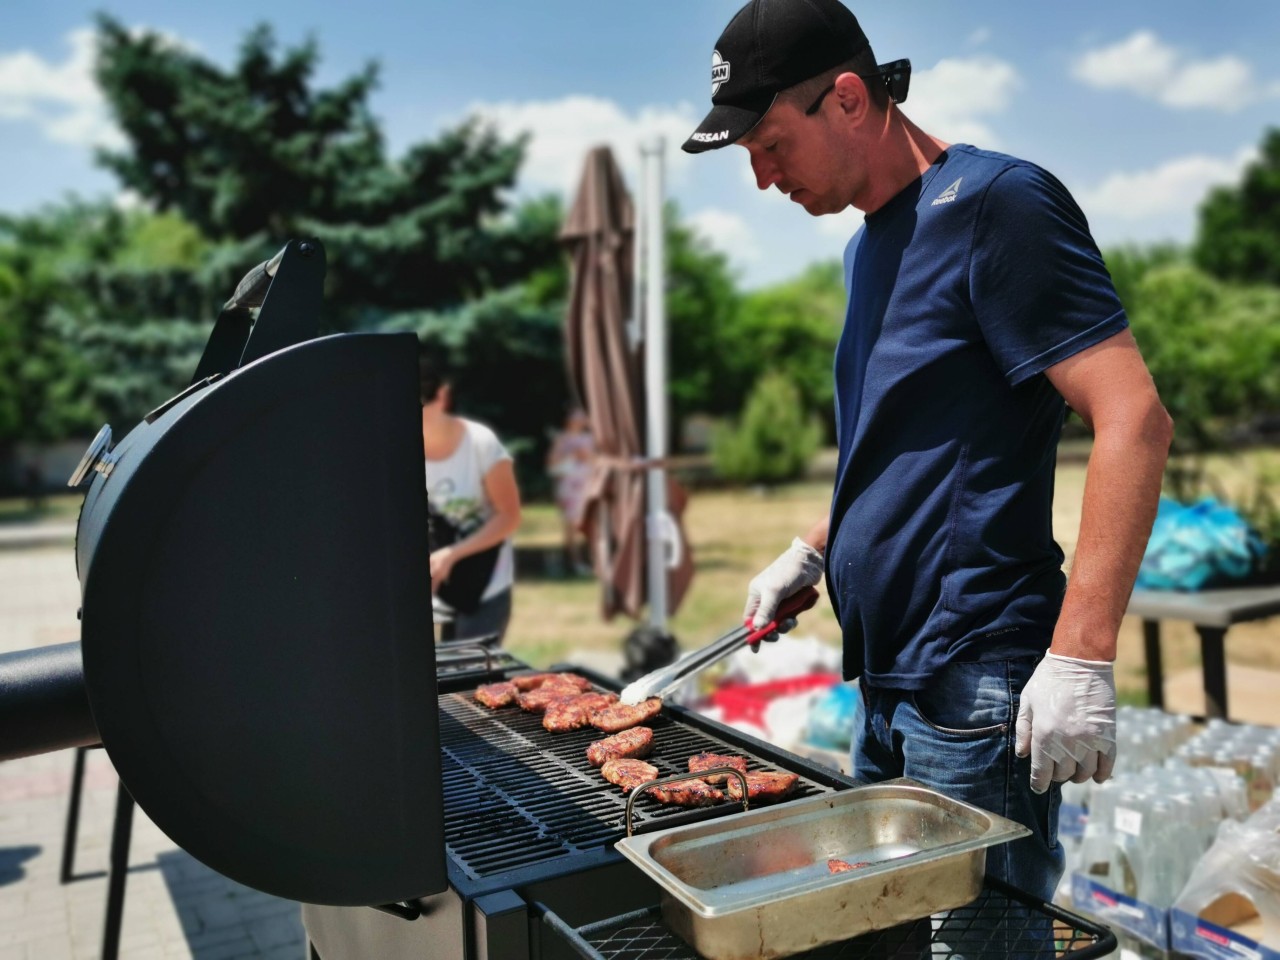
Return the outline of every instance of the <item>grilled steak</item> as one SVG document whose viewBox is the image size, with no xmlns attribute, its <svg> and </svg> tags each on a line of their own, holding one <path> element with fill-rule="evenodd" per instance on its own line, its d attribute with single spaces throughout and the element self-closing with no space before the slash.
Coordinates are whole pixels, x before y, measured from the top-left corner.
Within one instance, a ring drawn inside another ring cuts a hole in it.
<svg viewBox="0 0 1280 960">
<path fill-rule="evenodd" d="M 787 772 L 749 772 L 746 776 L 749 801 L 771 801 L 783 798 L 794 790 L 798 781 L 798 775 Z M 735 800 L 741 799 L 742 791 L 739 780 L 730 777 L 727 788 L 729 797 Z"/>
<path fill-rule="evenodd" d="M 850 863 L 839 859 L 832 858 L 827 860 L 828 869 L 830 873 L 834 874 L 846 872 L 862 868 L 870 865 L 870 862 L 864 861 L 854 863 Z"/>
<path fill-rule="evenodd" d="M 706 770 L 718 767 L 731 767 L 747 774 L 747 761 L 743 757 L 728 755 L 719 755 L 711 753 L 700 753 L 690 758 L 688 762 L 689 773 L 699 773 Z M 711 775 L 702 778 L 705 782 L 713 784 L 722 784 L 729 778 L 728 774 Z"/>
<path fill-rule="evenodd" d="M 635 787 L 658 778 L 658 768 L 644 761 L 636 759 L 613 759 L 604 763 L 600 772 L 606 780 L 621 787 L 624 793 L 628 793 Z"/>
<path fill-rule="evenodd" d="M 617 695 L 610 693 L 588 693 L 553 701 L 544 710 L 543 728 L 551 732 L 566 732 L 589 726 L 591 714 L 618 701 Z"/>
<path fill-rule="evenodd" d="M 551 702 L 580 696 L 579 688 L 570 685 L 558 683 L 546 683 L 533 690 L 519 694 L 517 701 L 521 709 L 534 713 L 542 713 Z"/>
<path fill-rule="evenodd" d="M 618 703 L 605 708 L 593 714 L 590 721 L 593 726 L 607 733 L 615 733 L 641 724 L 655 716 L 661 711 L 663 701 L 659 698 L 651 698 L 635 706 L 629 706 Z"/>
<path fill-rule="evenodd" d="M 648 789 L 648 793 L 660 802 L 666 804 L 691 807 L 705 806 L 717 803 L 724 799 L 724 793 L 699 778 L 685 781 L 676 782 Z"/>
<path fill-rule="evenodd" d="M 511 679 L 520 691 L 524 692 L 539 688 L 549 682 L 555 681 L 576 687 L 579 691 L 585 691 L 591 689 L 591 682 L 585 678 L 571 673 L 538 673 L 515 676 Z"/>
<path fill-rule="evenodd" d="M 492 709 L 496 709 L 513 704 L 518 693 L 517 687 L 512 682 L 501 682 L 479 686 L 475 692 L 475 699 L 483 705 Z"/>
<path fill-rule="evenodd" d="M 587 758 L 593 766 L 600 767 L 608 761 L 616 759 L 638 759 L 647 756 L 653 748 L 653 733 L 649 727 L 634 727 L 590 744 L 586 751 Z"/>
</svg>

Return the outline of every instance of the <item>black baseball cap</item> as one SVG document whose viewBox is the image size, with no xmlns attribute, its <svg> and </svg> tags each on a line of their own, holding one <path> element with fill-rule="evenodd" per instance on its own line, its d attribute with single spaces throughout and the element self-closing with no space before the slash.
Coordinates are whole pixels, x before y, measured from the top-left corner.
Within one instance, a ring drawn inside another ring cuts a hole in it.
<svg viewBox="0 0 1280 960">
<path fill-rule="evenodd" d="M 682 147 L 685 152 L 697 153 L 734 143 L 757 125 L 781 91 L 846 62 L 869 48 L 869 43 L 854 14 L 838 0 L 752 0 L 735 15 L 720 36 L 712 56 L 712 110 Z"/>
</svg>

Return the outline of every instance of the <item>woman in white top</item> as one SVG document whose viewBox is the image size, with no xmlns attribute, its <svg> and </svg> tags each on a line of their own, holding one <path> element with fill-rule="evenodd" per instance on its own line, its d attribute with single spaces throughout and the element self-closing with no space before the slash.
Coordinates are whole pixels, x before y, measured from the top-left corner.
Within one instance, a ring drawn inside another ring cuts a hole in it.
<svg viewBox="0 0 1280 960">
<path fill-rule="evenodd" d="M 436 621 L 442 623 L 442 639 L 485 638 L 499 644 L 510 620 L 514 557 L 511 539 L 521 520 L 520 498 L 511 457 L 492 430 L 483 424 L 449 414 L 451 388 L 439 365 L 425 356 L 420 363 L 420 376 L 425 472 L 429 507 L 436 519 L 444 518 L 443 526 L 456 531 L 457 538 L 449 545 L 434 547 L 430 557 L 431 584 Z M 452 605 L 439 595 L 460 562 L 473 557 L 472 564 L 493 559 L 490 549 L 496 547 L 496 562 L 475 603 Z"/>
</svg>

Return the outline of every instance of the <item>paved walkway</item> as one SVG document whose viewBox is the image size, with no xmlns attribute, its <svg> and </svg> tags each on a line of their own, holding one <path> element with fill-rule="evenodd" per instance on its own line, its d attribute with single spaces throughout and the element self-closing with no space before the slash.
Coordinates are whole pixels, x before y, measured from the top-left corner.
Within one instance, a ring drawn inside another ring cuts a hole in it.
<svg viewBox="0 0 1280 960">
<path fill-rule="evenodd" d="M 0 960 L 86 960 L 100 956 L 105 901 L 107 865 L 117 781 L 104 750 L 90 750 L 88 760 L 75 863 L 76 881 L 64 886 L 59 881 L 68 793 L 74 754 L 68 751 L 0 763 Z M 236 960 L 240 958 L 303 960 L 306 952 L 298 905 L 247 889 L 210 870 L 178 848 L 138 809 L 135 816 L 119 956 L 128 960 Z M 77 640 L 79 594 L 69 533 L 60 527 L 0 539 L 0 548 L 22 541 L 25 548 L 0 550 L 0 653 Z"/>
</svg>

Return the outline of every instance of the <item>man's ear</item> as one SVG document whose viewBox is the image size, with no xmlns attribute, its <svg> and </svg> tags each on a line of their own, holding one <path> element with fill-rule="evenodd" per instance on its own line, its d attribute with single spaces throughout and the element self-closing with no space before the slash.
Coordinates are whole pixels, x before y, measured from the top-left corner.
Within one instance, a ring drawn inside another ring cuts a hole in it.
<svg viewBox="0 0 1280 960">
<path fill-rule="evenodd" d="M 854 124 L 860 123 L 867 113 L 870 102 L 870 95 L 864 80 L 855 73 L 847 72 L 841 74 L 836 78 L 833 92 L 843 114 Z"/>
</svg>

